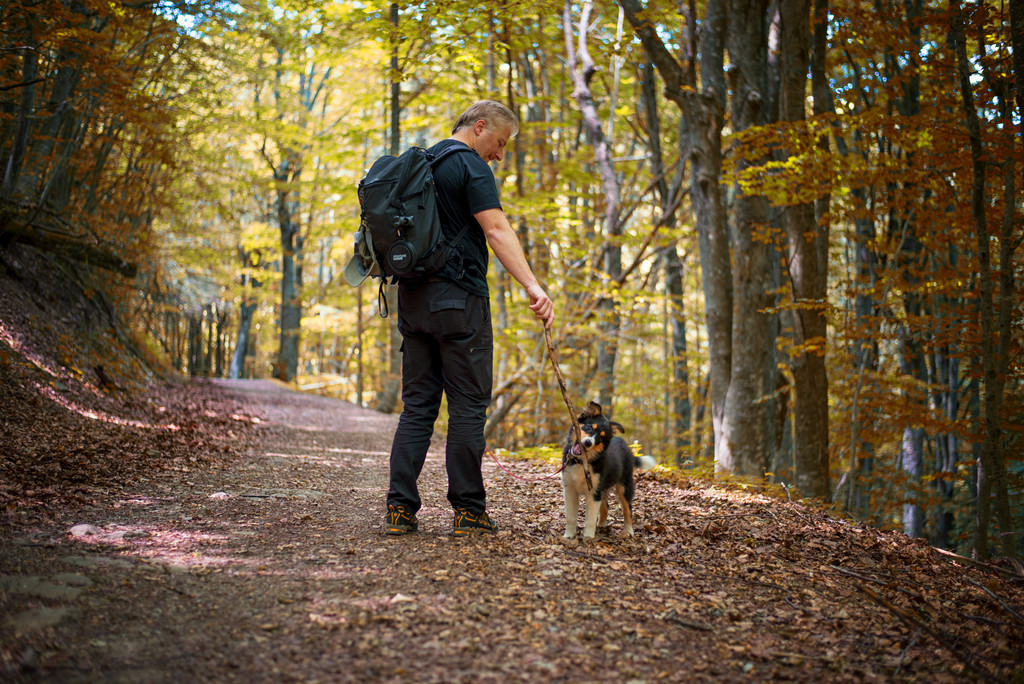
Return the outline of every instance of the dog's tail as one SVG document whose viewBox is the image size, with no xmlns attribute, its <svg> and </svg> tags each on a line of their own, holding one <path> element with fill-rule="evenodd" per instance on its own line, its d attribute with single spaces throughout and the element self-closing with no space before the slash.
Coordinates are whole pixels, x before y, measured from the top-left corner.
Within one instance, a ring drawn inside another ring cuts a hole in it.
<svg viewBox="0 0 1024 684">
<path fill-rule="evenodd" d="M 656 459 L 649 455 L 644 455 L 639 457 L 635 457 L 634 466 L 636 470 L 646 470 L 652 468 L 657 465 Z"/>
</svg>

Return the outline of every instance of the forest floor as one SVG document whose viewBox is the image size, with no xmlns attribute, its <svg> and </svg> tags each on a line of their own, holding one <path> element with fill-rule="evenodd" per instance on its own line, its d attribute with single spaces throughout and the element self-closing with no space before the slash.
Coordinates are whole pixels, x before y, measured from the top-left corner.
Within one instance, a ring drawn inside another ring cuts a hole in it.
<svg viewBox="0 0 1024 684">
<path fill-rule="evenodd" d="M 74 334 L 75 317 L 62 321 L 24 278 L 0 280 L 0 680 L 14 682 L 498 682 L 1023 681 L 1024 675 L 1024 577 L 1004 567 L 981 565 L 941 553 L 922 542 L 831 516 L 820 509 L 735 486 L 679 477 L 658 469 L 638 476 L 634 538 L 620 539 L 621 513 L 613 503 L 610 531 L 590 541 L 564 540 L 560 483 L 551 464 L 503 457 L 510 476 L 489 458 L 483 464 L 490 512 L 502 529 L 493 537 L 453 538 L 452 515 L 444 496 L 443 437 L 435 440 L 421 478 L 420 532 L 399 538 L 382 535 L 389 442 L 398 419 L 340 401 L 298 393 L 272 381 L 170 381 L 112 361 L 117 341 L 91 349 Z"/>
</svg>

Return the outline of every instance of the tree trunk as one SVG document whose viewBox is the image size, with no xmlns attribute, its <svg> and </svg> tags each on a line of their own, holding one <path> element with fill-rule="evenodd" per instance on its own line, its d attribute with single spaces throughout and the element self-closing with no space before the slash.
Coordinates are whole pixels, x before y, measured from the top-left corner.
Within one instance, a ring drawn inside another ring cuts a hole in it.
<svg viewBox="0 0 1024 684">
<path fill-rule="evenodd" d="M 1005 403 L 1004 393 L 1009 372 L 1015 303 L 1014 251 L 1021 241 L 1020 232 L 1015 230 L 1015 222 L 1017 201 L 1014 165 L 1009 161 L 1015 158 L 1013 147 L 1020 137 L 1011 130 L 1003 130 L 1009 151 L 1003 162 L 1004 200 L 1004 211 L 1000 237 L 1000 282 L 999 313 L 996 323 L 999 343 L 995 348 L 995 393 L 998 398 L 998 407 L 1000 411 Z M 1006 441 L 1000 429 L 995 436 L 994 451 L 995 481 L 997 516 L 1000 532 L 1000 544 L 1003 557 L 1014 558 L 1018 557 L 1018 539 L 1022 532 L 1013 525 L 1010 508 L 1006 462 Z M 1012 121 L 1012 96 L 1005 92 L 1000 98 L 1004 120 Z"/>
<path fill-rule="evenodd" d="M 699 54 L 703 92 L 701 97 L 684 97 L 688 112 L 684 109 L 689 135 L 692 193 L 696 214 L 707 332 L 710 375 L 709 394 L 714 442 L 713 451 L 716 472 L 731 472 L 733 465 L 732 444 L 727 437 L 726 406 L 733 365 L 733 332 L 734 298 L 729 230 L 721 181 L 722 165 L 722 135 L 727 87 L 725 81 L 724 60 L 727 7 L 725 0 L 715 0 L 706 5 L 704 20 L 701 24 Z"/>
<path fill-rule="evenodd" d="M 686 124 L 691 172 L 691 198 L 696 218 L 709 349 L 709 393 L 715 444 L 716 470 L 723 471 L 731 468 L 732 462 L 729 440 L 724 439 L 724 417 L 732 363 L 733 292 L 727 222 L 721 186 L 722 155 L 721 139 L 726 91 L 724 73 L 724 37 L 726 21 L 725 0 L 709 0 L 699 34 L 702 90 L 698 92 L 693 63 L 684 69 L 666 47 L 650 22 L 639 0 L 618 0 L 626 17 L 664 81 L 666 97 L 679 106 Z"/>
<path fill-rule="evenodd" d="M 592 2 L 584 2 L 580 16 L 578 50 L 574 46 L 571 13 L 571 3 L 567 0 L 563 14 L 563 21 L 570 73 L 574 86 L 573 95 L 580 109 L 587 138 L 594 150 L 594 156 L 599 168 L 604 196 L 603 224 L 607 241 L 604 251 L 604 269 L 610 283 L 618 282 L 621 271 L 621 248 L 617 242 L 622 229 L 619 221 L 620 205 L 620 191 L 610 155 L 610 145 L 605 137 L 589 85 L 596 68 L 587 49 L 587 38 Z M 613 411 L 613 386 L 620 320 L 611 297 L 602 299 L 599 308 L 602 312 L 602 335 L 597 346 L 598 361 L 597 374 L 599 401 L 609 414 Z"/>
<path fill-rule="evenodd" d="M 669 433 L 674 435 L 674 463 L 678 466 L 682 465 L 684 455 L 689 448 L 690 420 L 691 409 L 689 395 L 683 278 L 684 266 L 673 243 L 662 251 L 662 266 L 665 272 L 667 297 L 669 304 L 668 316 L 671 327 L 671 341 L 668 355 L 671 361 L 672 373 L 668 394 L 673 419 Z M 647 140 L 651 158 L 651 173 L 657 180 L 655 185 L 661 202 L 662 221 L 667 228 L 672 229 L 676 224 L 674 198 L 682 182 L 684 165 L 680 162 L 676 176 L 670 186 L 666 179 L 661 146 L 660 121 L 656 98 L 654 65 L 648 61 L 642 67 L 642 105 L 644 117 L 647 123 Z M 686 146 L 685 138 L 680 136 L 680 159 L 685 158 Z"/>
<path fill-rule="evenodd" d="M 847 511 L 861 517 L 868 517 L 868 503 L 867 480 L 874 467 L 874 445 L 861 437 L 860 432 L 862 424 L 860 393 L 865 383 L 865 376 L 876 373 L 879 354 L 877 338 L 869 332 L 874 326 L 873 321 L 876 315 L 876 302 L 874 294 L 876 278 L 875 267 L 877 255 L 871 247 L 876 231 L 871 219 L 855 219 L 855 231 L 854 258 L 858 284 L 854 304 L 855 327 L 859 332 L 853 343 L 852 355 L 856 368 L 856 382 L 851 402 L 850 429 L 850 458 L 846 481 L 847 488 L 843 499 Z M 868 208 L 867 190 L 861 188 L 855 188 L 851 191 L 856 207 Z"/>
<path fill-rule="evenodd" d="M 37 51 L 35 45 L 26 45 L 21 51 L 23 60 L 22 69 L 22 86 L 10 154 L 3 172 L 3 180 L 0 186 L 0 197 L 8 197 L 16 186 L 28 146 L 28 142 L 35 102 L 37 67 Z M 33 30 L 30 21 L 26 18 L 25 43 L 34 42 Z"/>
<path fill-rule="evenodd" d="M 187 317 L 188 324 L 187 349 L 187 373 L 189 377 L 198 377 L 202 372 L 203 347 L 202 318 L 202 310 L 190 312 Z"/>
<path fill-rule="evenodd" d="M 67 130 L 66 123 L 73 112 L 71 108 L 72 95 L 77 85 L 81 72 L 78 62 L 80 58 L 79 54 L 64 50 L 60 50 L 57 61 L 61 65 L 56 71 L 47 108 L 49 114 L 43 118 L 33 136 L 34 143 L 28 148 L 23 165 L 23 170 L 14 186 L 14 196 L 27 201 L 35 201 L 44 188 L 43 179 L 48 168 L 53 173 L 53 157 L 58 154 L 59 143 L 66 142 L 66 137 L 60 133 Z"/>
<path fill-rule="evenodd" d="M 495 305 L 492 313 L 495 337 L 504 337 L 509 329 L 509 316 L 507 298 L 512 297 L 511 276 L 499 261 L 495 260 Z M 485 426 L 485 439 L 492 443 L 503 443 L 507 441 L 501 423 L 521 397 L 522 393 L 501 392 L 492 395 L 492 409 Z M 530 144 L 529 140 L 523 140 L 522 132 L 510 142 L 515 172 L 515 195 L 521 201 L 526 195 L 525 181 L 527 150 Z M 519 63 L 526 67 L 521 74 L 529 101 L 534 102 L 530 94 L 537 90 L 528 55 L 514 55 L 511 48 L 506 47 L 506 60 L 509 75 L 515 73 L 514 66 Z M 512 350 L 503 345 L 495 347 L 495 383 L 504 383 L 509 376 L 509 370 L 513 363 Z M 534 105 L 527 105 L 525 115 L 519 117 L 528 124 L 542 123 L 539 108 Z M 515 99 L 511 76 L 507 83 L 507 106 L 518 115 L 520 107 Z M 520 216 L 516 222 L 518 226 L 517 232 L 521 235 L 528 235 L 528 223 Z M 531 259 L 528 241 L 521 240 L 527 260 Z M 539 279 L 543 275 L 537 271 L 537 264 L 532 264 Z M 506 34 L 506 44 L 511 44 Z"/>
<path fill-rule="evenodd" d="M 387 368 L 380 390 L 377 395 L 375 409 L 384 413 L 392 413 L 397 406 L 401 388 L 402 360 L 401 348 L 402 338 L 398 328 L 397 285 L 386 285 L 385 295 L 390 313 L 388 324 L 389 350 Z M 391 57 L 390 114 L 390 155 L 399 156 L 401 147 L 400 130 L 401 104 L 400 100 L 401 82 L 401 75 L 399 71 L 398 46 L 399 4 L 391 3 L 391 20 L 395 31 Z"/>
<path fill-rule="evenodd" d="M 958 435 L 954 430 L 948 433 L 938 435 L 936 439 L 935 468 L 936 478 L 935 485 L 939 493 L 939 500 L 935 514 L 935 526 L 931 543 L 938 548 L 951 548 L 953 528 L 955 520 L 953 511 L 954 479 L 957 468 L 959 445 Z M 935 354 L 936 381 L 944 388 L 938 392 L 938 403 L 943 416 L 950 425 L 954 425 L 959 416 L 959 359 L 950 352 L 949 346 Z M 949 306 L 944 306 L 943 310 L 948 310 Z M 955 264 L 955 258 L 950 262 Z"/>
<path fill-rule="evenodd" d="M 250 346 L 251 324 L 258 302 L 245 291 L 250 288 L 257 288 L 261 286 L 260 281 L 244 270 L 240 279 L 243 290 L 239 311 L 239 320 L 236 343 L 228 369 L 228 378 L 236 379 L 244 377 L 245 367 L 245 360 Z M 239 245 L 237 252 L 243 269 L 257 268 L 260 258 L 259 252 L 247 252 Z"/>
<path fill-rule="evenodd" d="M 986 177 L 987 163 L 983 147 L 980 125 L 970 81 L 972 69 L 967 57 L 965 36 L 959 0 L 950 0 L 951 36 L 957 59 L 961 100 L 969 133 L 973 171 L 972 198 L 971 204 L 978 252 L 980 297 L 977 305 L 981 324 L 981 350 L 982 402 L 981 409 L 982 431 L 977 468 L 977 507 L 973 550 L 976 559 L 987 559 L 990 553 L 988 537 L 991 518 L 991 496 L 993 483 L 1002 479 L 996 471 L 999 465 L 996 452 L 1000 448 L 1001 434 L 999 416 L 1002 404 L 1001 382 L 998 376 L 996 358 L 993 281 L 986 210 Z M 1003 529 L 1004 533 L 1011 534 L 1013 530 Z"/>
<path fill-rule="evenodd" d="M 244 373 L 246 352 L 248 348 L 253 314 L 257 306 L 256 302 L 247 302 L 244 298 L 240 305 L 238 330 L 236 344 L 228 370 L 228 377 L 234 379 L 242 378 Z"/>
<path fill-rule="evenodd" d="M 298 368 L 302 310 L 301 293 L 301 275 L 303 239 L 293 214 L 290 198 L 292 191 L 287 189 L 287 184 L 297 182 L 300 173 L 298 169 L 289 173 L 290 162 L 285 162 L 277 175 L 278 182 L 285 187 L 277 189 L 277 211 L 282 255 L 281 274 L 280 324 L 279 345 L 275 377 L 285 382 L 291 382 L 296 378 Z"/>
<path fill-rule="evenodd" d="M 933 479 L 932 486 L 937 493 L 930 515 L 934 522 L 930 536 L 931 544 L 939 548 L 951 548 L 955 522 L 953 497 L 956 491 L 954 485 L 957 469 L 959 445 L 959 433 L 954 427 L 959 417 L 960 397 L 960 351 L 955 341 L 941 342 L 928 356 L 929 373 L 933 389 L 931 402 L 950 427 L 949 432 L 941 432 L 934 437 Z M 937 293 L 932 295 L 931 304 L 937 330 L 954 330 L 954 317 L 959 318 L 954 309 L 962 311 L 969 309 L 960 297 Z M 934 278 L 939 279 L 941 269 L 948 265 L 955 269 L 958 261 L 956 245 L 949 245 L 947 259 L 940 259 L 938 254 L 930 257 L 930 272 Z"/>
<path fill-rule="evenodd" d="M 355 352 L 357 360 L 357 367 L 356 404 L 363 407 L 363 401 L 365 377 L 364 359 L 365 331 L 363 308 L 363 289 L 362 282 L 356 291 L 357 309 L 356 308 L 357 319 L 357 342 Z"/>
<path fill-rule="evenodd" d="M 825 266 L 819 259 L 828 238 L 819 227 L 814 205 L 807 203 L 784 207 L 784 218 L 789 244 L 788 266 L 794 309 L 793 347 L 789 358 L 792 375 L 794 462 L 797 488 L 802 496 L 828 498 L 830 492 L 828 442 L 828 389 L 825 363 L 826 333 L 825 305 L 827 300 Z M 810 0 L 782 0 L 780 5 L 782 69 L 780 114 L 785 121 L 800 122 L 805 120 L 805 88 L 808 69 L 811 31 L 809 26 Z"/>
<path fill-rule="evenodd" d="M 1009 0 L 1009 7 L 1014 76 L 1017 107 L 1017 117 L 1019 121 L 1024 121 L 1024 0 Z M 1022 170 L 1022 187 L 1024 187 L 1024 170 Z"/>
<path fill-rule="evenodd" d="M 908 485 L 907 489 L 904 494 L 904 500 L 908 502 L 903 504 L 903 533 L 910 537 L 923 537 L 923 508 L 917 502 L 920 497 L 919 486 L 923 472 L 925 433 L 924 429 L 908 427 L 904 429 L 901 450 L 901 467 Z"/>
<path fill-rule="evenodd" d="M 836 112 L 829 74 L 827 70 L 829 0 L 813 0 L 814 17 L 811 46 L 810 65 L 813 102 L 812 109 L 815 116 L 834 115 Z M 817 242 L 818 249 L 819 277 L 820 281 L 817 286 L 822 293 L 827 293 L 831 210 L 831 185 L 828 191 L 816 200 L 815 212 L 819 236 Z M 827 156 L 830 152 L 830 136 L 821 135 L 817 145 Z M 838 134 L 838 126 L 833 126 L 836 131 L 837 149 L 844 157 L 847 152 L 844 138 Z"/>
<path fill-rule="evenodd" d="M 204 365 L 203 377 L 213 377 L 214 356 L 216 343 L 216 325 L 218 313 L 215 304 L 211 303 L 204 306 L 204 319 L 206 323 Z"/>
<path fill-rule="evenodd" d="M 721 440 L 728 446 L 722 456 L 716 447 L 716 459 L 721 469 L 748 477 L 763 477 L 770 461 L 773 429 L 772 402 L 764 400 L 775 390 L 775 350 L 776 316 L 764 311 L 774 305 L 773 248 L 757 237 L 767 223 L 767 204 L 763 196 L 745 196 L 737 187 L 734 199 L 732 361 Z M 729 27 L 727 41 L 730 60 L 730 110 L 733 131 L 739 132 L 766 122 L 761 106 L 768 92 L 767 65 L 767 1 L 729 0 Z M 744 160 L 739 149 L 739 170 L 763 160 Z"/>
<path fill-rule="evenodd" d="M 861 433 L 862 426 L 868 423 L 862 416 L 861 392 L 867 382 L 867 377 L 878 371 L 879 347 L 877 336 L 873 334 L 878 306 L 876 302 L 876 267 L 878 257 L 872 246 L 876 236 L 876 228 L 872 218 L 873 213 L 871 189 L 865 185 L 851 188 L 850 192 L 858 217 L 854 218 L 854 241 L 853 248 L 857 285 L 853 303 L 856 334 L 852 342 L 850 352 L 856 374 L 850 411 L 850 437 L 848 445 L 849 457 L 844 490 L 835 494 L 849 513 L 861 518 L 870 518 L 868 484 L 875 467 L 874 444 L 864 439 Z M 827 48 L 827 37 L 819 34 L 828 26 L 821 23 L 827 19 L 827 0 L 816 0 L 815 51 L 812 63 L 816 113 L 820 99 L 829 113 L 836 113 L 827 79 L 824 75 L 822 51 Z M 855 130 L 852 136 L 852 145 L 848 148 L 843 138 L 837 136 L 837 147 L 841 155 L 855 154 L 867 161 L 870 153 L 862 148 L 864 136 Z M 859 91 L 864 89 L 854 67 L 854 85 Z M 855 105 L 855 113 L 860 113 L 860 105 Z"/>
</svg>

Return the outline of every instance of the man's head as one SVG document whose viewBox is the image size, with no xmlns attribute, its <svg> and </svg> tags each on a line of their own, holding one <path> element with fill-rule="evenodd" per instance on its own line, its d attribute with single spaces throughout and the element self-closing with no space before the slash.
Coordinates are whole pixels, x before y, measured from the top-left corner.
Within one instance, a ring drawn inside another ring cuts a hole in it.
<svg viewBox="0 0 1024 684">
<path fill-rule="evenodd" d="M 463 141 L 476 151 L 486 161 L 501 160 L 505 146 L 519 131 L 519 121 L 515 114 L 505 106 L 498 102 L 489 100 L 482 100 L 471 105 L 458 119 L 452 129 L 452 137 Z"/>
</svg>

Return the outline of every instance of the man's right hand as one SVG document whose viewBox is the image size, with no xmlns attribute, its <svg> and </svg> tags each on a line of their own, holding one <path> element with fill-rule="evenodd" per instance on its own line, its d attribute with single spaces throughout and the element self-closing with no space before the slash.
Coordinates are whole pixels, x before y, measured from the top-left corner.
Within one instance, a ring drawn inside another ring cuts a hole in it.
<svg viewBox="0 0 1024 684">
<path fill-rule="evenodd" d="M 527 293 L 530 298 L 529 308 L 533 311 L 537 318 L 543 321 L 546 329 L 550 329 L 554 320 L 554 308 L 553 303 L 541 287 L 538 285 L 527 289 Z"/>
</svg>

